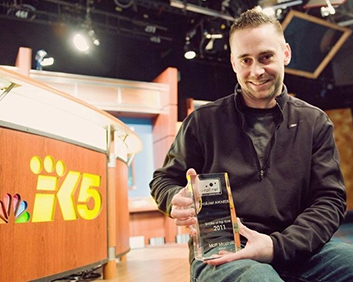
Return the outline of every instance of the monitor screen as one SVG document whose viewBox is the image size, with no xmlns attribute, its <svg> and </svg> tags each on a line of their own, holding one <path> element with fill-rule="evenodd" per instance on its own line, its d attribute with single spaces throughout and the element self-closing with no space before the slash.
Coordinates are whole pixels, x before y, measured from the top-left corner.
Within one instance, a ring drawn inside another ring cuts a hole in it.
<svg viewBox="0 0 353 282">
<path fill-rule="evenodd" d="M 290 64 L 286 68 L 287 73 L 314 79 L 318 77 L 343 44 L 351 34 L 352 30 L 307 14 L 293 10 L 291 10 L 287 15 L 282 24 L 284 29 L 284 35 L 292 50 L 292 56 Z"/>
</svg>

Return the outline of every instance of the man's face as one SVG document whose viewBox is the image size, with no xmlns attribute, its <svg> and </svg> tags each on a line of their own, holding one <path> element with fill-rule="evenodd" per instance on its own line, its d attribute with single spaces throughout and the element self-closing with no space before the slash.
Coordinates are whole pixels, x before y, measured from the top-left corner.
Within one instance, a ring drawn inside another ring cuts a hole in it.
<svg viewBox="0 0 353 282">
<path fill-rule="evenodd" d="M 233 35 L 230 43 L 231 51 L 231 61 L 234 72 L 237 74 L 237 79 L 242 89 L 242 93 L 246 104 L 251 107 L 258 108 L 270 108 L 274 106 L 275 102 L 274 98 L 281 93 L 284 76 L 284 66 L 290 63 L 291 53 L 289 45 L 285 43 L 284 38 L 279 35 L 272 24 L 268 24 L 255 28 L 236 31 Z"/>
</svg>

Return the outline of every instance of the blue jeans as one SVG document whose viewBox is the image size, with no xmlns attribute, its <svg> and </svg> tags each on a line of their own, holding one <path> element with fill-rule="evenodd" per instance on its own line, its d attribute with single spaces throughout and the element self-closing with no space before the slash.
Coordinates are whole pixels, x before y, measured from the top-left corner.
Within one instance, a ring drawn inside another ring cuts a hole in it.
<svg viewBox="0 0 353 282">
<path fill-rule="evenodd" d="M 240 281 L 247 282 L 277 282 L 275 281 L 298 282 L 316 282 L 320 281 L 331 282 L 348 282 L 353 281 L 353 245 L 337 241 L 333 239 L 324 246 L 319 252 L 315 254 L 304 263 L 289 269 L 276 271 L 270 264 L 260 263 L 256 261 L 248 259 L 235 261 L 223 264 L 219 266 L 211 266 L 199 261 L 194 260 L 191 266 L 191 282 L 236 282 Z"/>
</svg>

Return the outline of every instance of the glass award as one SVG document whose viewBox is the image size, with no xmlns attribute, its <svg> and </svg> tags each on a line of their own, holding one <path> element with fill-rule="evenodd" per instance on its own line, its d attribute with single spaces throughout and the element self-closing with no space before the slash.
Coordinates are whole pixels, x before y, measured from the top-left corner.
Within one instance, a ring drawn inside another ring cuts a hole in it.
<svg viewBox="0 0 353 282">
<path fill-rule="evenodd" d="M 192 235 L 193 237 L 194 257 L 198 260 L 205 260 L 217 258 L 220 251 L 224 251 L 235 252 L 241 249 L 240 244 L 240 238 L 233 199 L 227 173 L 212 173 L 208 174 L 187 175 L 189 195 L 193 198 L 193 207 L 195 211 L 197 222 L 193 227 Z"/>
</svg>

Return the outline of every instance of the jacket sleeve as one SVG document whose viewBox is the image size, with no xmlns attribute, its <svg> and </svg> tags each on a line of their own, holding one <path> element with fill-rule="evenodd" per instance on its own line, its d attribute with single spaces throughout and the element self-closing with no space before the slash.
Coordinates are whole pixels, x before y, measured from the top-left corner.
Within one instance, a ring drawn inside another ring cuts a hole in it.
<svg viewBox="0 0 353 282">
<path fill-rule="evenodd" d="M 195 132 L 195 124 L 193 121 L 193 115 L 191 114 L 186 118 L 181 127 L 165 158 L 163 166 L 155 171 L 151 182 L 150 183 L 151 194 L 158 206 L 158 209 L 170 217 L 171 205 L 171 201 L 174 195 L 187 185 L 186 173 L 189 168 L 193 168 L 198 172 L 201 163 L 204 163 L 199 159 L 201 158 L 200 147 L 197 140 Z"/>
<path fill-rule="evenodd" d="M 335 142 L 333 134 L 333 124 L 324 113 L 319 117 L 314 129 L 314 133 L 310 181 L 309 193 L 310 197 L 307 201 L 305 210 L 296 218 L 294 222 L 283 231 L 270 234 L 274 244 L 274 256 L 273 265 L 276 267 L 286 266 L 294 261 L 299 262 L 314 252 L 318 251 L 333 235 L 337 230 L 343 219 L 346 207 L 346 195 L 343 178 L 340 168 L 338 151 Z"/>
</svg>

